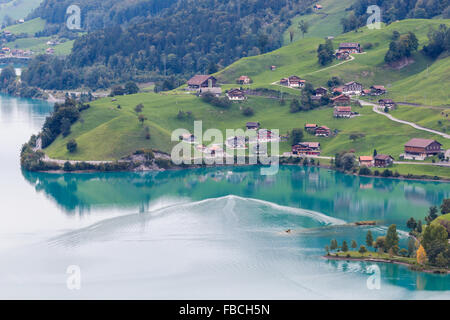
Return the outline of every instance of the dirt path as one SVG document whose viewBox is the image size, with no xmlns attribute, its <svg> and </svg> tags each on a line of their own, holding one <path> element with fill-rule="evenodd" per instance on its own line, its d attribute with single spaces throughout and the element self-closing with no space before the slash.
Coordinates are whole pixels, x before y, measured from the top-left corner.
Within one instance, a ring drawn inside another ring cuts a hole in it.
<svg viewBox="0 0 450 320">
<path fill-rule="evenodd" d="M 403 120 L 398 119 L 387 113 L 381 110 L 382 107 L 376 104 L 368 102 L 361 100 L 356 100 L 358 101 L 363 105 L 368 105 L 373 107 L 373 111 L 376 113 L 384 116 L 395 122 L 408 125 L 416 129 L 439 135 L 447 139 L 450 139 L 450 135 L 447 134 L 439 131 L 423 127 L 416 124 L 412 122 L 410 122 Z"/>
</svg>

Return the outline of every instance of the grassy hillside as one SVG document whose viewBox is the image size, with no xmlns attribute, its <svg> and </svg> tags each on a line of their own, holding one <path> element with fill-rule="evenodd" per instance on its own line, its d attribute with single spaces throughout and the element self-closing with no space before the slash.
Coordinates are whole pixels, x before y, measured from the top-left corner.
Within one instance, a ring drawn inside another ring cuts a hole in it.
<svg viewBox="0 0 450 320">
<path fill-rule="evenodd" d="M 293 42 L 303 38 L 298 26 L 299 22 L 303 20 L 308 23 L 309 27 L 308 31 L 305 35 L 305 38 L 314 37 L 323 38 L 327 36 L 337 36 L 343 32 L 343 28 L 341 24 L 341 19 L 347 15 L 345 9 L 350 7 L 356 0 L 342 0 L 338 1 L 332 0 L 325 0 L 317 2 L 323 6 L 323 9 L 319 10 L 315 10 L 309 14 L 298 16 L 291 20 L 292 24 L 291 29 L 295 30 Z M 290 44 L 290 39 L 289 30 L 287 30 L 284 35 L 283 40 L 285 45 Z"/>
<path fill-rule="evenodd" d="M 12 19 L 16 20 L 25 18 L 32 10 L 38 7 L 42 0 L 11 0 L 9 3 L 0 4 L 0 24 L 6 15 L 10 16 Z"/>
<path fill-rule="evenodd" d="M 45 20 L 44 20 L 40 18 L 36 18 L 25 22 L 21 24 L 12 25 L 1 30 L 7 30 L 14 34 L 18 34 L 25 33 L 31 35 L 29 36 L 33 36 L 35 33 L 43 30 L 45 26 Z"/>
<path fill-rule="evenodd" d="M 424 127 L 429 128 L 443 132 L 450 132 L 450 108 L 426 107 L 419 107 L 413 106 L 399 105 L 397 109 L 390 112 L 396 118 L 416 123 Z"/>
<path fill-rule="evenodd" d="M 44 29 L 46 21 L 40 18 L 36 18 L 25 22 L 26 23 L 21 24 L 17 24 L 6 28 L 3 30 L 7 30 L 15 34 L 21 34 L 23 33 L 28 34 L 28 37 L 18 39 L 14 41 L 6 43 L 5 45 L 11 48 L 26 50 L 30 50 L 38 54 L 45 53 L 45 50 L 49 47 L 47 43 L 52 37 L 43 37 L 35 38 L 34 35 L 35 33 Z M 62 43 L 53 47 L 56 55 L 69 55 L 73 46 L 74 40 L 70 40 Z"/>
<path fill-rule="evenodd" d="M 93 102 L 90 108 L 82 113 L 82 121 L 77 122 L 72 128 L 72 133 L 65 138 L 60 137 L 44 151 L 52 158 L 82 160 L 114 160 L 128 155 L 140 148 L 152 148 L 169 152 L 173 144 L 170 140 L 170 133 L 177 128 L 193 129 L 193 120 L 203 120 L 203 130 L 210 128 L 227 129 L 244 128 L 246 121 L 259 121 L 264 128 L 279 129 L 282 135 L 295 128 L 303 128 L 305 123 L 317 123 L 338 131 L 337 137 L 319 138 L 305 133 L 304 141 L 320 141 L 323 156 L 332 156 L 343 150 L 355 149 L 357 155 L 370 155 L 375 148 L 380 153 L 390 154 L 396 158 L 402 153 L 404 143 L 413 137 L 431 138 L 440 141 L 444 148 L 450 148 L 450 141 L 438 136 L 417 130 L 409 126 L 396 123 L 381 115 L 374 113 L 370 107 L 355 107 L 361 116 L 350 119 L 334 119 L 332 108 L 324 107 L 311 111 L 292 114 L 289 110 L 289 102 L 282 106 L 276 99 L 251 96 L 246 102 L 234 103 L 230 109 L 224 110 L 205 103 L 201 99 L 177 89 L 173 91 L 159 94 L 151 93 L 140 93 L 135 95 L 116 97 L 117 101 L 107 98 Z M 386 85 L 421 72 L 429 61 L 418 54 L 415 63 L 399 71 L 387 69 L 379 64 L 387 48 L 388 39 L 393 30 L 404 32 L 412 28 L 423 43 L 429 25 L 437 26 L 443 21 L 419 21 L 415 20 L 396 23 L 379 31 L 367 31 L 342 35 L 335 41 L 349 41 L 355 38 L 362 42 L 371 40 L 378 43 L 377 47 L 365 54 L 357 55 L 354 60 L 322 69 L 316 62 L 315 47 L 324 40 L 313 38 L 304 39 L 269 54 L 242 59 L 217 74 L 225 89 L 232 87 L 235 79 L 242 74 L 247 74 L 254 80 L 253 87 L 270 87 L 287 92 L 299 93 L 298 90 L 283 88 L 272 83 L 285 76 L 296 74 L 312 81 L 315 86 L 324 85 L 331 76 L 338 75 L 348 81 L 355 79 L 367 85 L 377 83 Z M 417 107 L 401 107 L 394 114 L 402 119 L 415 121 L 425 126 L 433 127 L 431 123 L 437 123 L 442 108 L 429 108 L 424 112 L 419 112 Z M 450 169 L 430 166 L 404 165 L 397 165 L 393 168 L 403 174 L 412 173 L 450 177 Z M 141 102 L 144 106 L 143 113 L 147 119 L 143 125 L 139 123 L 134 107 Z M 70 155 L 66 149 L 67 140 L 75 138 L 78 144 L 78 151 Z M 193 112 L 193 119 L 178 120 L 176 116 L 180 110 Z M 242 109 L 248 106 L 252 107 L 255 113 L 250 118 L 242 115 Z M 290 151 L 289 142 L 282 142 L 280 148 L 280 152 Z M 364 137 L 354 141 L 349 138 L 352 133 L 363 133 Z M 145 140 L 144 126 L 150 127 L 151 140 Z M 270 71 L 268 67 L 273 64 L 278 66 L 277 71 Z M 418 22 L 423 28 L 417 28 Z"/>
<path fill-rule="evenodd" d="M 424 97 L 433 97 L 432 101 L 428 98 L 427 103 L 431 105 L 448 105 L 449 101 L 446 87 L 440 84 L 449 83 L 450 67 L 450 57 L 434 62 L 419 53 L 413 54 L 413 63 L 399 70 L 387 67 L 384 62 L 384 55 L 388 49 L 392 33 L 395 29 L 401 33 L 413 31 L 419 40 L 419 48 L 427 43 L 427 34 L 431 27 L 437 29 L 440 23 L 450 24 L 450 20 L 420 20 L 416 19 L 396 22 L 379 30 L 370 30 L 364 27 L 358 32 L 352 32 L 340 35 L 333 40 L 336 49 L 340 42 L 359 42 L 363 45 L 370 43 L 374 47 L 363 54 L 354 55 L 355 59 L 338 65 L 337 60 L 334 65 L 322 69 L 317 62 L 317 46 L 325 40 L 317 38 L 310 38 L 299 41 L 275 51 L 264 55 L 245 58 L 240 60 L 221 71 L 217 75 L 222 82 L 233 83 L 237 77 L 243 74 L 251 76 L 254 81 L 254 86 L 267 86 L 283 77 L 295 74 L 300 76 L 311 82 L 316 86 L 325 86 L 328 79 L 337 75 L 346 81 L 356 80 L 367 86 L 375 84 L 385 85 L 390 92 L 390 96 L 397 100 L 406 100 L 410 102 L 425 103 Z M 269 70 L 269 65 L 277 65 L 277 70 L 273 72 Z"/>
</svg>

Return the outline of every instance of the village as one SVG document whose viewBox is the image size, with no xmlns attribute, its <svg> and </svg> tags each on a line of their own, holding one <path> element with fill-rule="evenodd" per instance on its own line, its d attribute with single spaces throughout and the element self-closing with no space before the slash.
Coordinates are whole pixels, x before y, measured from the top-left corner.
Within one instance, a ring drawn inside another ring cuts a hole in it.
<svg viewBox="0 0 450 320">
<path fill-rule="evenodd" d="M 338 119 L 349 119 L 360 116 L 354 107 L 360 97 L 376 97 L 378 107 L 386 113 L 396 109 L 397 105 L 393 100 L 380 97 L 388 93 L 384 85 L 374 84 L 367 88 L 357 81 L 352 81 L 329 89 L 322 87 L 315 88 L 310 101 L 327 101 L 327 106 L 332 105 L 332 111 L 329 116 Z M 400 155 L 399 160 L 425 161 L 427 158 L 438 155 L 443 158 L 445 151 L 441 148 L 442 144 L 435 140 L 417 138 L 413 138 L 404 144 L 404 153 Z M 196 75 L 187 82 L 186 91 L 202 96 L 208 94 L 221 97 L 223 93 L 217 79 L 211 75 Z M 285 152 L 283 156 L 298 157 L 321 157 L 321 146 L 319 141 L 302 141 L 291 145 L 291 152 Z M 363 155 L 358 157 L 359 167 L 374 167 L 385 168 L 391 166 L 395 160 L 393 156 L 388 154 L 378 154 L 375 149 L 373 155 Z M 248 75 L 242 75 L 235 82 L 241 87 L 227 89 L 224 96 L 231 102 L 239 102 L 246 101 L 250 91 L 242 86 L 250 85 L 253 81 Z M 320 138 L 331 138 L 339 132 L 319 123 L 305 123 L 303 127 L 308 136 L 312 136 Z M 288 141 L 288 135 L 273 138 L 270 130 L 260 128 L 260 122 L 246 122 L 246 129 L 257 131 L 257 137 L 256 142 L 279 141 Z M 341 60 L 349 60 L 352 54 L 362 53 L 361 45 L 357 43 L 341 43 L 335 53 L 335 58 Z M 276 84 L 280 86 L 296 89 L 305 88 L 307 80 L 295 75 L 280 79 Z M 228 139 L 225 145 L 231 149 L 248 149 L 249 139 L 243 136 L 236 136 Z M 200 145 L 196 148 L 207 155 L 223 156 L 223 146 L 214 146 L 210 148 Z M 270 65 L 269 70 L 276 70 L 276 66 Z M 187 138 L 193 142 L 196 138 L 192 136 Z"/>
</svg>

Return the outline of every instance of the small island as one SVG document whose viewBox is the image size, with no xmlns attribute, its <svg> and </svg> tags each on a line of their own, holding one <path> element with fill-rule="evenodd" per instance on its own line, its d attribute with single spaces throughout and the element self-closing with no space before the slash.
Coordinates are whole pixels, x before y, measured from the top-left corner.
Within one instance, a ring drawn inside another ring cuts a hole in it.
<svg viewBox="0 0 450 320">
<path fill-rule="evenodd" d="M 325 247 L 326 253 L 325 258 L 335 260 L 346 260 L 391 263 L 407 266 L 411 269 L 417 271 L 433 273 L 450 274 L 450 199 L 445 199 L 440 207 L 441 215 L 438 215 L 438 208 L 435 206 L 430 207 L 428 214 L 425 218 L 426 225 L 422 225 L 422 221 L 411 218 L 407 221 L 406 226 L 410 229 L 408 247 L 404 248 L 399 248 L 399 236 L 397 230 L 396 225 L 390 225 L 385 236 L 379 236 L 374 240 L 372 232 L 369 230 L 366 235 L 365 245 L 358 246 L 355 240 L 350 241 L 350 247 L 345 239 L 340 247 L 336 239 L 331 240 L 330 245 Z M 370 251 L 371 247 L 375 251 Z"/>
</svg>

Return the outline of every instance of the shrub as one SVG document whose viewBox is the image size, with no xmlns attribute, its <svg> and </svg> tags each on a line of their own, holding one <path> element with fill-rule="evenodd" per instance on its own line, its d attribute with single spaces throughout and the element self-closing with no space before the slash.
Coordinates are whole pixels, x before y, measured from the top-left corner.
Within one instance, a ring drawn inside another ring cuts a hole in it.
<svg viewBox="0 0 450 320">
<path fill-rule="evenodd" d="M 371 170 L 368 168 L 364 166 L 360 168 L 359 171 L 359 175 L 371 175 Z"/>
<path fill-rule="evenodd" d="M 77 149 L 77 141 L 76 143 L 75 139 L 71 139 L 71 141 L 70 139 L 66 146 L 68 151 L 71 153 L 74 153 Z"/>
<path fill-rule="evenodd" d="M 366 251 L 367 253 L 367 250 L 365 246 L 363 245 L 361 245 L 359 249 L 359 253 L 364 254 Z"/>
<path fill-rule="evenodd" d="M 244 116 L 250 116 L 254 115 L 254 111 L 251 107 L 247 107 L 245 108 L 244 108 L 243 112 L 242 112 Z"/>
</svg>

